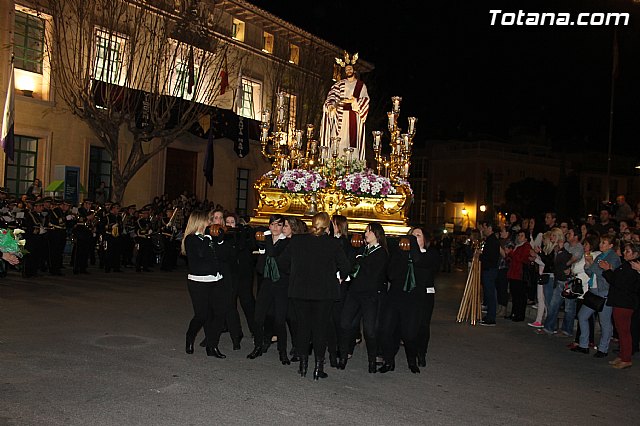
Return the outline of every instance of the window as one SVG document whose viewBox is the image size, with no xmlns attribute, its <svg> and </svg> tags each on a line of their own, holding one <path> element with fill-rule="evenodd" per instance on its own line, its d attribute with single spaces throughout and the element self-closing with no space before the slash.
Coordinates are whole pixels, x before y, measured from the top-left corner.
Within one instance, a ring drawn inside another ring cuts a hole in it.
<svg viewBox="0 0 640 426">
<path fill-rule="evenodd" d="M 16 68 L 39 74 L 43 73 L 44 32 L 44 20 L 39 17 L 20 11 L 16 10 L 15 15 L 14 52 L 14 62 Z"/>
<path fill-rule="evenodd" d="M 232 22 L 232 38 L 233 38 L 241 42 L 244 42 L 245 34 L 245 26 L 244 22 L 234 18 Z"/>
<path fill-rule="evenodd" d="M 14 140 L 14 160 L 13 162 L 6 158 L 5 165 L 5 185 L 8 189 L 9 193 L 17 197 L 26 193 L 27 189 L 33 182 L 36 177 L 38 144 L 38 139 L 32 137 L 15 135 Z"/>
<path fill-rule="evenodd" d="M 249 170 L 247 169 L 237 168 L 237 184 L 236 207 L 236 213 L 240 215 L 246 215 L 248 206 L 249 180 Z"/>
<path fill-rule="evenodd" d="M 104 181 L 107 188 L 107 192 L 105 196 L 106 201 L 110 199 L 111 175 L 111 169 L 112 165 L 111 158 L 104 147 L 91 146 L 90 151 L 88 185 L 89 194 L 88 198 L 93 199 L 96 189 L 100 186 L 100 182 Z"/>
<path fill-rule="evenodd" d="M 272 54 L 273 53 L 274 45 L 274 36 L 268 32 L 264 32 L 263 35 L 263 46 L 262 51 L 266 53 Z"/>
<path fill-rule="evenodd" d="M 194 66 L 194 86 L 190 95 L 188 92 L 188 83 L 189 75 L 188 64 L 180 61 L 177 64 L 173 72 L 171 80 L 171 96 L 180 97 L 188 100 L 192 100 L 194 96 L 195 86 L 197 84 L 199 76 L 199 67 Z"/>
<path fill-rule="evenodd" d="M 257 115 L 259 119 L 259 116 L 262 109 L 261 97 L 262 99 L 261 90 L 261 83 L 242 77 L 242 83 L 241 87 L 242 91 L 240 94 L 240 101 L 238 104 L 237 114 L 247 118 L 255 119 Z"/>
<path fill-rule="evenodd" d="M 290 63 L 298 65 L 299 63 L 299 56 L 300 52 L 299 47 L 293 44 L 290 44 L 290 54 L 289 61 Z"/>
<path fill-rule="evenodd" d="M 126 39 L 115 34 L 98 30 L 96 33 L 96 48 L 94 68 L 94 78 L 103 82 L 120 85 L 124 75 L 124 50 Z"/>
</svg>

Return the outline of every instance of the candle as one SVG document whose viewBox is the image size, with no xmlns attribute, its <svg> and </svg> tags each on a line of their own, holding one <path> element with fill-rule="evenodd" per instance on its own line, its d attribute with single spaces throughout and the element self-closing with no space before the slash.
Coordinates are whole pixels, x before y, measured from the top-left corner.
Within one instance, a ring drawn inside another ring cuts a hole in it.
<svg viewBox="0 0 640 426">
<path fill-rule="evenodd" d="M 277 94 L 277 108 L 279 109 L 284 107 L 285 94 L 284 92 L 280 92 L 278 93 Z"/>
<path fill-rule="evenodd" d="M 392 132 L 395 130 L 396 116 L 394 112 L 388 112 L 388 126 L 390 131 Z"/>
<path fill-rule="evenodd" d="M 417 118 L 415 117 L 409 117 L 408 120 L 408 133 L 413 136 L 415 133 L 415 125 L 417 121 Z"/>
<path fill-rule="evenodd" d="M 375 151 L 378 151 L 380 147 L 382 131 L 376 130 L 372 132 L 374 138 L 373 143 L 373 147 Z"/>
<path fill-rule="evenodd" d="M 295 144 L 296 148 L 299 149 L 301 148 L 303 136 L 302 137 L 303 131 L 301 130 L 297 130 L 296 129 L 294 138 L 296 143 Z"/>
<path fill-rule="evenodd" d="M 268 127 L 263 125 L 261 129 L 261 140 L 264 144 L 268 139 Z"/>
<path fill-rule="evenodd" d="M 262 113 L 262 123 L 264 123 L 268 125 L 270 124 L 270 119 L 271 113 L 269 109 L 265 109 Z"/>
<path fill-rule="evenodd" d="M 395 113 L 399 113 L 400 109 L 400 103 L 402 99 L 402 98 L 398 96 L 394 96 L 390 99 L 392 99 L 393 111 Z"/>
<path fill-rule="evenodd" d="M 309 139 L 313 139 L 314 125 L 312 124 L 307 124 L 307 138 Z"/>
<path fill-rule="evenodd" d="M 279 107 L 277 111 L 277 122 L 279 125 L 283 125 L 284 123 L 284 115 L 285 113 L 284 108 Z"/>
<path fill-rule="evenodd" d="M 332 137 L 331 140 L 331 145 L 332 153 L 334 157 L 337 157 L 339 149 L 340 137 Z"/>
<path fill-rule="evenodd" d="M 404 145 L 404 149 L 408 151 L 410 147 L 410 141 L 409 134 L 401 134 L 401 139 Z"/>
</svg>

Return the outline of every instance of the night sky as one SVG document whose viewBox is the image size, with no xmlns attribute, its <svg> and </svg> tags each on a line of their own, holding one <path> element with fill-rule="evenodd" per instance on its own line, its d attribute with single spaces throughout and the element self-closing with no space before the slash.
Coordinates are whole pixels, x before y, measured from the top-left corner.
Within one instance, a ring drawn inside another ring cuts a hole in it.
<svg viewBox="0 0 640 426">
<path fill-rule="evenodd" d="M 383 116 L 390 108 L 390 95 L 403 96 L 401 120 L 409 116 L 418 116 L 418 145 L 428 139 L 486 135 L 505 140 L 519 132 L 538 132 L 543 125 L 553 147 L 587 147 L 606 153 L 609 137 L 613 40 L 616 27 L 619 50 L 619 73 L 615 83 L 613 136 L 613 152 L 625 152 L 635 146 L 640 125 L 640 1 L 626 0 L 593 1 L 589 0 L 458 1 L 425 2 L 402 0 L 382 3 L 371 1 L 325 1 L 251 0 L 253 4 L 326 40 L 351 52 L 359 52 L 360 57 L 374 64 L 377 69 L 363 77 L 367 82 L 375 116 Z M 631 18 L 628 26 L 491 26 L 490 9 L 500 9 L 506 12 L 571 12 L 574 19 L 581 12 L 630 12 Z"/>
</svg>

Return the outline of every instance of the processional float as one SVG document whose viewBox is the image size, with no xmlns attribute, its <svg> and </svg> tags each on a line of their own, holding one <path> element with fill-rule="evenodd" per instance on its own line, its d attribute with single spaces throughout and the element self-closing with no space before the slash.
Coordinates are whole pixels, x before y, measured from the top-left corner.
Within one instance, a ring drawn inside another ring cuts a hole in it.
<svg viewBox="0 0 640 426">
<path fill-rule="evenodd" d="M 397 96 L 392 97 L 392 111 L 388 112 L 388 122 L 390 153 L 387 157 L 382 155 L 383 131 L 372 131 L 375 168 L 366 168 L 366 164 L 353 158 L 354 148 L 345 148 L 339 153 L 340 139 L 332 136 L 330 141 L 317 141 L 314 136 L 314 125 L 308 124 L 305 130 L 286 131 L 286 121 L 285 93 L 277 93 L 275 120 L 272 127 L 270 110 L 263 110 L 261 118 L 261 148 L 263 156 L 272 163 L 271 170 L 255 181 L 254 186 L 258 204 L 249 224 L 267 226 L 272 214 L 291 215 L 307 222 L 316 212 L 324 211 L 330 215 L 339 214 L 348 217 L 350 232 L 363 231 L 370 222 L 380 222 L 388 235 L 405 235 L 408 231 L 408 212 L 413 199 L 413 193 L 408 180 L 417 117 L 409 117 L 406 134 L 398 125 L 401 97 Z"/>
</svg>

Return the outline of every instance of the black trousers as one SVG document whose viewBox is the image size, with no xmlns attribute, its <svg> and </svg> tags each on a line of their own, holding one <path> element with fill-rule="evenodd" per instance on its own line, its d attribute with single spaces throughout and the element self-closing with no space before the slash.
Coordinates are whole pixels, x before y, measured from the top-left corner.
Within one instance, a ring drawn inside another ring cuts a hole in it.
<svg viewBox="0 0 640 426">
<path fill-rule="evenodd" d="M 426 356 L 430 339 L 430 325 L 434 308 L 435 300 L 435 293 L 426 293 L 418 296 L 419 309 L 417 344 L 417 353 L 420 355 Z"/>
<path fill-rule="evenodd" d="M 341 329 L 340 350 L 341 354 L 347 354 L 357 334 L 354 330 L 353 324 L 359 312 L 362 314 L 362 326 L 366 343 L 368 358 L 370 362 L 376 360 L 378 349 L 377 328 L 377 316 L 379 308 L 379 295 L 360 294 L 350 291 L 347 294 L 342 312 L 340 324 Z"/>
<path fill-rule="evenodd" d="M 258 292 L 255 308 L 255 315 L 256 329 L 254 335 L 254 343 L 256 346 L 264 344 L 266 338 L 270 343 L 271 339 L 271 333 L 265 336 L 265 322 L 270 309 L 273 308 L 273 333 L 278 337 L 277 347 L 280 352 L 287 350 L 287 340 L 286 323 L 288 304 L 288 287 L 275 285 L 269 280 L 264 278 Z"/>
<path fill-rule="evenodd" d="M 120 241 L 117 237 L 113 237 L 110 233 L 105 233 L 103 236 L 103 248 L 106 243 L 106 247 L 104 250 L 104 266 L 105 272 L 110 272 L 111 270 L 118 271 L 120 270 L 121 251 Z"/>
<path fill-rule="evenodd" d="M 63 265 L 63 258 L 67 235 L 66 231 L 62 229 L 53 229 L 48 231 L 45 235 L 48 241 L 48 258 L 49 272 L 54 273 L 59 273 Z"/>
<path fill-rule="evenodd" d="M 333 300 L 315 300 L 293 299 L 292 302 L 296 316 L 297 328 L 296 336 L 297 340 L 296 347 L 301 355 L 309 354 L 309 345 L 312 344 L 315 357 L 318 360 L 324 360 L 327 346 L 327 333 L 328 329 L 327 325 L 330 320 Z"/>
<path fill-rule="evenodd" d="M 206 342 L 206 346 L 211 348 L 218 346 L 224 323 L 226 314 L 229 306 L 227 297 L 225 297 L 225 285 L 223 281 L 209 282 L 211 283 L 188 280 L 188 288 L 191 299 L 194 312 L 194 316 L 190 321 L 186 335 L 189 339 L 194 340 L 200 328 L 204 327 Z"/>
<path fill-rule="evenodd" d="M 340 326 L 342 313 L 347 293 L 347 288 L 345 284 L 339 286 L 340 298 L 333 302 L 331 311 L 330 320 L 328 324 L 328 332 L 327 336 L 328 352 L 333 356 L 338 356 L 339 351 L 341 356 L 347 356 L 347 353 L 342 354 L 339 350 L 339 346 L 342 334 L 341 328 Z M 359 321 L 359 316 L 357 316 L 357 320 Z"/>
<path fill-rule="evenodd" d="M 508 305 L 509 297 L 508 289 L 507 268 L 502 268 L 498 270 L 496 281 L 496 285 L 497 301 L 498 305 L 504 306 L 506 307 Z"/>
<path fill-rule="evenodd" d="M 87 268 L 89 263 L 90 252 L 92 247 L 92 238 L 88 237 L 82 237 L 80 238 L 76 238 L 72 249 L 73 271 L 75 273 L 83 272 L 87 272 Z"/>
<path fill-rule="evenodd" d="M 233 343 L 239 343 L 243 337 L 243 334 L 237 304 L 237 275 L 230 273 L 224 274 L 231 277 L 231 279 L 227 281 L 227 287 L 225 295 L 228 299 L 230 307 L 226 316 L 226 325 Z"/>
<path fill-rule="evenodd" d="M 527 290 L 525 281 L 512 279 L 509 279 L 509 285 L 512 301 L 512 315 L 514 319 L 520 320 L 524 320 L 526 312 L 527 302 Z"/>
<path fill-rule="evenodd" d="M 136 256 L 135 262 L 136 270 L 139 271 L 145 268 L 150 268 L 154 265 L 153 258 L 154 254 L 153 252 L 153 248 L 150 237 L 136 237 L 135 241 L 138 246 L 138 250 Z"/>
<path fill-rule="evenodd" d="M 237 306 L 238 300 L 243 311 L 251 334 L 255 335 L 256 324 L 255 319 L 255 306 L 256 302 L 253 291 L 254 283 L 254 279 L 253 268 L 248 268 L 246 269 L 241 269 L 236 276 L 237 284 L 234 288 L 234 293 L 232 296 L 233 306 Z"/>
<path fill-rule="evenodd" d="M 386 362 L 393 362 L 400 346 L 400 338 L 404 342 L 405 354 L 409 365 L 415 365 L 417 360 L 417 341 L 419 325 L 420 311 L 420 304 L 415 294 L 408 294 L 388 296 L 386 302 L 382 308 L 380 322 L 380 336 L 383 355 Z"/>
</svg>

